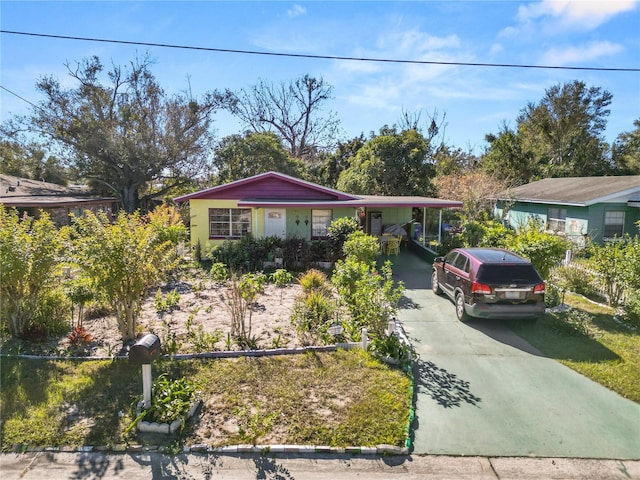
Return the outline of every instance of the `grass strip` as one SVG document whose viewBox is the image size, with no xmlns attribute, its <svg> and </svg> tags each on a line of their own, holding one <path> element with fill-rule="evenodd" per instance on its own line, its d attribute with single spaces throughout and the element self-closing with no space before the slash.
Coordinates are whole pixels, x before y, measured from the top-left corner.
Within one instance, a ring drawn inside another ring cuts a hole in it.
<svg viewBox="0 0 640 480">
<path fill-rule="evenodd" d="M 60 447 L 112 446 L 130 443 L 168 446 L 177 443 L 183 445 L 207 444 L 217 446 L 245 443 L 326 445 L 339 447 L 387 444 L 403 447 L 405 443 L 405 426 L 409 420 L 411 405 L 411 381 L 405 372 L 390 367 L 365 352 L 355 350 L 276 357 L 230 359 L 158 360 L 152 366 L 154 377 L 166 372 L 171 379 L 186 376 L 198 384 L 205 402 L 197 421 L 190 424 L 181 437 L 145 436 L 133 431 L 125 435 L 125 430 L 135 417 L 135 406 L 142 391 L 141 368 L 129 364 L 127 360 L 94 361 L 48 360 L 2 358 L 0 402 L 2 451 L 12 451 L 19 445 Z"/>
<path fill-rule="evenodd" d="M 576 371 L 627 398 L 640 404 L 640 332 L 614 320 L 614 309 L 592 302 L 580 296 L 567 294 L 565 300 L 579 314 L 571 316 L 566 313 L 548 313 L 536 322 L 524 321 L 516 321 L 508 323 L 513 331 L 547 356 L 560 362 Z M 573 323 L 567 321 L 574 319 Z M 576 323 L 576 317 L 580 322 Z"/>
</svg>

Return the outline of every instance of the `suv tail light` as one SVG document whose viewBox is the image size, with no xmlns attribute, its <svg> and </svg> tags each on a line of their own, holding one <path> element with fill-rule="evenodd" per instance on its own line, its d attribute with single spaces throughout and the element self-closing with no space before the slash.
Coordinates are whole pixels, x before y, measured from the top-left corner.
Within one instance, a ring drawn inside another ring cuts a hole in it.
<svg viewBox="0 0 640 480">
<path fill-rule="evenodd" d="M 474 281 L 471 286 L 471 290 L 473 294 L 485 294 L 489 295 L 492 294 L 492 290 L 490 286 L 479 282 Z"/>
<path fill-rule="evenodd" d="M 533 291 L 534 294 L 544 294 L 546 290 L 546 286 L 544 282 L 534 286 Z"/>
</svg>

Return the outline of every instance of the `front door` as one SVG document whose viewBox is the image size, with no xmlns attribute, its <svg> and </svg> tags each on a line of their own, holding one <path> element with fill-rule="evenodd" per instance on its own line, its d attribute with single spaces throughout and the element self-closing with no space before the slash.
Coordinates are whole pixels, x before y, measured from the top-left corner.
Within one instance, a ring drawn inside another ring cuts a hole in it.
<svg viewBox="0 0 640 480">
<path fill-rule="evenodd" d="M 286 209 L 265 209 L 264 226 L 264 237 L 275 236 L 284 239 L 286 238 Z"/>
</svg>

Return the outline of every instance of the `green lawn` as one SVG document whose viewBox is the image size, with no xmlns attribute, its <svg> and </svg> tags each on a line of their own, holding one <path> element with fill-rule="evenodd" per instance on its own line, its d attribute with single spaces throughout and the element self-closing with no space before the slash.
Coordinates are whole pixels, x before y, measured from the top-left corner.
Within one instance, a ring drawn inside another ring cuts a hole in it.
<svg viewBox="0 0 640 480">
<path fill-rule="evenodd" d="M 640 332 L 631 329 L 613 320 L 614 309 L 591 302 L 579 296 L 567 294 L 565 301 L 579 312 L 583 312 L 582 321 L 571 323 L 571 319 L 576 319 L 575 315 L 567 320 L 567 314 L 548 314 L 534 323 L 527 321 L 519 321 L 510 323 L 512 329 L 519 335 L 547 356 L 555 359 L 582 374 L 627 398 L 640 403 Z"/>
<path fill-rule="evenodd" d="M 405 431 L 411 408 L 411 380 L 404 372 L 391 368 L 362 351 L 328 353 L 256 358 L 189 360 L 177 361 L 161 360 L 153 363 L 153 374 L 167 373 L 171 378 L 186 376 L 199 384 L 204 402 L 198 421 L 190 424 L 179 442 L 187 445 L 202 443 L 215 446 L 248 442 L 238 431 L 239 416 L 262 429 L 257 444 L 300 444 L 346 446 L 388 444 L 405 446 Z M 44 446 L 92 446 L 147 443 L 171 445 L 177 438 L 144 438 L 133 431 L 123 434 L 134 418 L 133 407 L 142 391 L 140 367 L 133 366 L 126 360 L 104 361 L 56 361 L 1 358 L 1 447 L 3 451 L 13 450 L 15 445 Z"/>
</svg>

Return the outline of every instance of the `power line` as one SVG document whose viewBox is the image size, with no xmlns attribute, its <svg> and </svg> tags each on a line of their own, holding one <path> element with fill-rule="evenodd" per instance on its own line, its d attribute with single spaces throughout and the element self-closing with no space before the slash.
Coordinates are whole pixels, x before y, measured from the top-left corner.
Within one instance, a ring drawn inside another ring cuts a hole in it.
<svg viewBox="0 0 640 480">
<path fill-rule="evenodd" d="M 623 72 L 640 72 L 640 68 L 587 67 L 519 64 L 483 63 L 463 62 L 454 62 L 392 59 L 360 57 L 285 53 L 232 49 L 228 49 L 159 43 L 106 39 L 48 34 L 5 30 L 0 30 L 0 33 L 48 38 L 94 42 L 110 43 L 141 46 L 180 49 L 239 54 L 297 58 L 369 62 L 387 63 L 433 65 L 508 68 L 543 69 L 598 71 Z"/>
<path fill-rule="evenodd" d="M 40 109 L 40 107 L 28 100 L 18 94 L 7 88 L 2 85 L 0 85 L 0 89 L 4 90 L 14 96 L 27 103 L 36 108 Z"/>
</svg>

